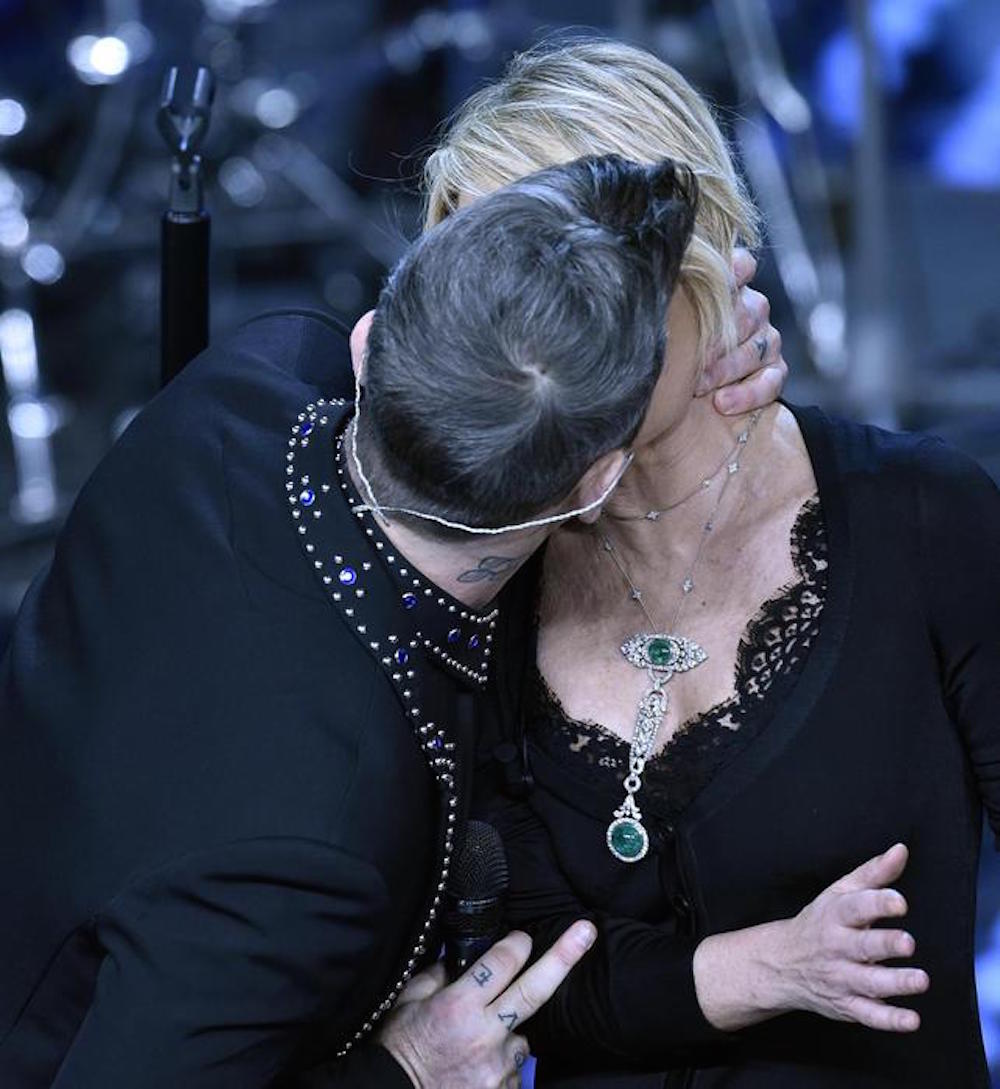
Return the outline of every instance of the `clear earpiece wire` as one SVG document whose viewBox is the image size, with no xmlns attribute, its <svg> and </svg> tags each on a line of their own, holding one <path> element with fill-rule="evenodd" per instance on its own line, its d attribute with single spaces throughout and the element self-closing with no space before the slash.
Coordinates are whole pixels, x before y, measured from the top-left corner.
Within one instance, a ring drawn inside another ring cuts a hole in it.
<svg viewBox="0 0 1000 1089">
<path fill-rule="evenodd" d="M 353 507 L 354 511 L 368 511 L 384 519 L 387 513 L 401 514 L 434 523 L 447 528 L 474 535 L 498 535 L 529 530 L 555 524 L 590 513 L 603 505 L 618 485 L 633 461 L 634 453 L 629 451 L 622 466 L 610 484 L 598 498 L 586 506 L 546 517 L 500 527 L 474 527 L 408 508 L 381 505 L 376 498 L 371 484 L 361 464 L 357 446 L 357 436 L 361 402 L 361 377 L 355 376 L 355 416 L 351 428 L 350 451 L 355 471 L 363 490 L 366 502 Z"/>
</svg>

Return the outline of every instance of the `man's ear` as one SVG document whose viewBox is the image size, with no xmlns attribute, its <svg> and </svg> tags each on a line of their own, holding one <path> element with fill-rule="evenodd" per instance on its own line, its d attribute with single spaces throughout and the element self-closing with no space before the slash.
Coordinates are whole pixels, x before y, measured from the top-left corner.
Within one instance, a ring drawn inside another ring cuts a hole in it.
<svg viewBox="0 0 1000 1089">
<path fill-rule="evenodd" d="M 600 499 L 623 473 L 628 461 L 629 456 L 623 449 L 617 449 L 602 456 L 590 467 L 581 480 L 577 490 L 577 506 L 586 507 Z M 596 522 L 600 516 L 601 508 L 597 507 L 591 511 L 578 517 L 580 521 L 589 524 Z"/>
<path fill-rule="evenodd" d="M 355 324 L 350 336 L 350 349 L 354 373 L 357 379 L 363 383 L 366 352 L 369 334 L 375 311 L 370 309 Z"/>
</svg>

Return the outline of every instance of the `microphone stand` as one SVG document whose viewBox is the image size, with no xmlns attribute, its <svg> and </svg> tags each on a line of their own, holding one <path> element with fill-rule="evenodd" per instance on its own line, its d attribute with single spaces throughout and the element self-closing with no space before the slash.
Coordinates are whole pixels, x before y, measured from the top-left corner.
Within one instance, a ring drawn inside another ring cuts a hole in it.
<svg viewBox="0 0 1000 1089">
<path fill-rule="evenodd" d="M 209 344 L 209 277 L 210 217 L 204 206 L 202 161 L 199 150 L 207 132 L 214 93 L 214 79 L 206 68 L 198 68 L 190 102 L 180 106 L 177 93 L 178 68 L 172 66 L 166 76 L 157 119 L 159 131 L 173 154 L 170 204 L 162 219 L 161 236 L 161 385 L 166 385 L 188 362 Z"/>
</svg>

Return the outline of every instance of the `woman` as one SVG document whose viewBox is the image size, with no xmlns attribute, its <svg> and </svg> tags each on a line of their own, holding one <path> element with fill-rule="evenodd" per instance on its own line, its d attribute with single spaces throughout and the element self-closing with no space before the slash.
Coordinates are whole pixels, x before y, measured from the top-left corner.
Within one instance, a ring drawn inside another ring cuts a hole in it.
<svg viewBox="0 0 1000 1089">
<path fill-rule="evenodd" d="M 677 73 L 647 53 L 613 42 L 584 42 L 518 57 L 502 80 L 470 99 L 428 164 L 429 222 L 522 174 L 582 155 L 616 153 L 642 161 L 671 158 L 694 169 L 701 189 L 695 231 L 669 313 L 667 363 L 636 446 L 636 462 L 596 526 L 561 529 L 505 593 L 509 638 L 497 649 L 503 791 L 487 808 L 505 836 L 511 870 L 511 922 L 532 931 L 539 947 L 584 910 L 598 921 L 601 939 L 529 1032 L 539 1056 L 539 1085 L 648 1087 L 987 1086 L 972 972 L 974 905 L 981 805 L 1000 832 L 1000 499 L 976 466 L 934 440 L 892 435 L 780 404 L 745 418 L 723 418 L 696 392 L 710 345 L 734 339 L 727 256 L 738 242 L 756 242 L 756 218 L 709 108 Z M 536 636 L 526 644 L 514 626 L 533 609 Z"/>
</svg>

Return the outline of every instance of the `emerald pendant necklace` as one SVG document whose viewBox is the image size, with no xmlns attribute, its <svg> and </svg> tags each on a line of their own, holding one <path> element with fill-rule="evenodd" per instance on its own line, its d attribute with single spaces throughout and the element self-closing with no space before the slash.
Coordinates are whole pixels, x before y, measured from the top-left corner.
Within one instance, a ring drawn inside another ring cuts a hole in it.
<svg viewBox="0 0 1000 1089">
<path fill-rule="evenodd" d="M 636 799 L 645 765 L 653 752 L 658 734 L 668 708 L 666 686 L 675 674 L 691 670 L 708 659 L 707 653 L 698 643 L 676 632 L 686 601 L 695 587 L 694 577 L 730 481 L 739 470 L 741 457 L 761 414 L 759 410 L 750 417 L 745 429 L 738 435 L 735 447 L 714 476 L 723 473 L 722 483 L 712 511 L 704 525 L 694 557 L 680 585 L 681 595 L 668 628 L 660 629 L 647 609 L 642 592 L 632 579 L 614 544 L 606 533 L 599 534 L 602 548 L 616 565 L 625 583 L 631 599 L 641 610 L 651 630 L 628 637 L 619 649 L 628 662 L 647 673 L 651 687 L 640 699 L 629 752 L 629 770 L 623 782 L 625 800 L 615 811 L 606 832 L 606 841 L 612 856 L 625 863 L 639 862 L 648 852 L 649 840 Z"/>
</svg>

